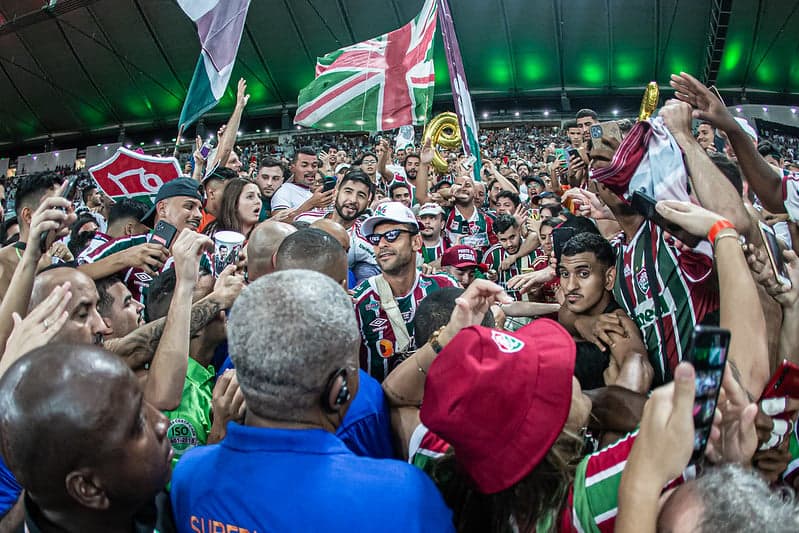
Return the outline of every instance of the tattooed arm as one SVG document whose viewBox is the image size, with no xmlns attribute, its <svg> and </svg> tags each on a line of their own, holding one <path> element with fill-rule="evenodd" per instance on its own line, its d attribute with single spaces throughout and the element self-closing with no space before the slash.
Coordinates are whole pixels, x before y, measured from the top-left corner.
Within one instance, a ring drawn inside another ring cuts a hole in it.
<svg viewBox="0 0 799 533">
<path fill-rule="evenodd" d="M 231 307 L 234 301 L 244 286 L 243 276 L 235 275 L 235 266 L 230 265 L 220 276 L 212 293 L 192 305 L 189 329 L 190 337 L 195 336 L 222 311 Z M 141 327 L 122 338 L 110 340 L 105 343 L 105 348 L 123 358 L 131 369 L 138 370 L 151 361 L 163 333 L 166 322 L 166 316 Z"/>
</svg>

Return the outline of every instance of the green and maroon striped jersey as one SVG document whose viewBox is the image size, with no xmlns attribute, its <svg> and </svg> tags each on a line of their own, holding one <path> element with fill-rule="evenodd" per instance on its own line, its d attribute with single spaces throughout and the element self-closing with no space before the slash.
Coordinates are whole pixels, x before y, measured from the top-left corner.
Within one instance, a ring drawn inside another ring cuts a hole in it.
<svg viewBox="0 0 799 533">
<path fill-rule="evenodd" d="M 497 282 L 506 292 L 512 298 L 517 301 L 522 301 L 522 294 L 517 290 L 508 290 L 507 285 L 508 281 L 515 276 L 521 274 L 523 269 L 532 268 L 535 257 L 535 253 L 525 257 L 518 258 L 510 268 L 504 271 L 500 269 L 500 265 L 508 255 L 507 251 L 499 244 L 497 244 L 488 249 L 483 257 L 483 263 L 488 264 L 490 268 L 497 272 L 498 277 Z"/>
<path fill-rule="evenodd" d="M 444 231 L 449 242 L 453 245 L 460 244 L 469 245 L 482 255 L 491 245 L 498 243 L 498 239 L 493 229 L 493 220 L 480 210 L 475 208 L 471 217 L 467 220 L 456 207 L 454 207 L 447 213 Z"/>
<path fill-rule="evenodd" d="M 396 338 L 387 315 L 381 305 L 379 296 L 373 278 L 365 280 L 354 289 L 355 310 L 362 339 L 360 355 L 361 368 L 381 383 L 397 362 L 399 355 L 395 346 Z M 414 332 L 412 323 L 418 303 L 429 294 L 442 288 L 459 286 L 455 280 L 445 274 L 429 275 L 417 273 L 416 281 L 408 294 L 395 298 L 411 339 L 410 350 L 415 349 Z"/>
<path fill-rule="evenodd" d="M 684 252 L 666 242 L 662 231 L 656 224 L 645 221 L 634 236 L 618 251 L 616 283 L 613 292 L 616 300 L 636 323 L 641 331 L 648 350 L 650 360 L 655 372 L 653 388 L 671 380 L 674 368 L 684 357 L 690 343 L 695 325 L 700 323 L 711 313 L 718 310 L 719 303 L 716 278 L 712 273 L 712 258 L 697 250 Z M 655 261 L 650 269 L 657 278 L 654 283 L 649 278 L 646 263 Z"/>
</svg>

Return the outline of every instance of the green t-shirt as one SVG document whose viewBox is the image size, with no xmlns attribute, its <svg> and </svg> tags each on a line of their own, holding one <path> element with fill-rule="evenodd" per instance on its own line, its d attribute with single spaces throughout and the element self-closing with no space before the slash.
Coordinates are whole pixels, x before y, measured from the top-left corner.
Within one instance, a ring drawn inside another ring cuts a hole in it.
<svg viewBox="0 0 799 533">
<path fill-rule="evenodd" d="M 180 405 L 175 410 L 163 412 L 170 420 L 167 436 L 171 443 L 174 451 L 173 468 L 184 453 L 195 446 L 206 444 L 211 427 L 212 394 L 214 385 L 215 373 L 213 366 L 205 367 L 190 357 L 188 361 L 187 373 Z"/>
</svg>

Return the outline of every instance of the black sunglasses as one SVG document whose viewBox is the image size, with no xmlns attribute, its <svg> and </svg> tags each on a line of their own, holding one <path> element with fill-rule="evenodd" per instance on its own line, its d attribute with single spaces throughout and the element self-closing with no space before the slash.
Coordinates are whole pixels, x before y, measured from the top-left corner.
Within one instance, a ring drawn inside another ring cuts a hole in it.
<svg viewBox="0 0 799 533">
<path fill-rule="evenodd" d="M 418 232 L 402 229 L 393 229 L 381 234 L 382 233 L 374 233 L 366 236 L 367 240 L 372 244 L 376 246 L 380 243 L 381 239 L 385 238 L 387 242 L 392 243 L 396 241 L 402 233 L 406 233 L 414 236 Z"/>
</svg>

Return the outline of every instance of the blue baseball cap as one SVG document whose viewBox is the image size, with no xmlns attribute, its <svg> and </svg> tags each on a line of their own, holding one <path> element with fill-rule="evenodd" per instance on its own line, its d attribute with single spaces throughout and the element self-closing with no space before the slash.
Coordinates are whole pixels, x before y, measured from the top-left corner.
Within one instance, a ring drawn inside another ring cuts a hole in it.
<svg viewBox="0 0 799 533">
<path fill-rule="evenodd" d="M 199 190 L 200 184 L 195 180 L 189 177 L 179 177 L 162 185 L 157 194 L 152 207 L 139 221 L 149 227 L 153 227 L 155 218 L 156 206 L 160 201 L 174 197 L 188 197 L 202 202 L 202 196 Z"/>
</svg>

